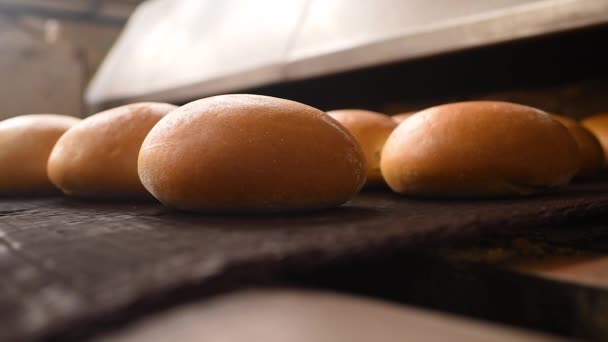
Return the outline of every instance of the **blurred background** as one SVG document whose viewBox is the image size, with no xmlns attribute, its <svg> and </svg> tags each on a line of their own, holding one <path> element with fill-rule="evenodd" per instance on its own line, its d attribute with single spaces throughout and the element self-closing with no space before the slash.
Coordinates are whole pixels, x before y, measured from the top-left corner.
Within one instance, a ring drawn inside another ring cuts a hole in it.
<svg viewBox="0 0 608 342">
<path fill-rule="evenodd" d="M 415 0 L 267 0 L 261 1 L 223 0 L 0 0 L 0 73 L 4 81 L 0 88 L 0 118 L 30 113 L 54 113 L 85 116 L 103 109 L 130 102 L 148 100 L 182 104 L 202 97 L 231 92 L 246 92 L 289 98 L 326 110 L 358 107 L 394 114 L 446 102 L 473 99 L 492 99 L 519 102 L 557 113 L 579 118 L 608 109 L 608 43 L 608 0 L 445 0 L 437 1 Z"/>
<path fill-rule="evenodd" d="M 83 99 L 83 93 L 87 84 L 120 33 L 130 14 L 142 0 L 0 0 L 0 73 L 4 82 L 0 87 L 0 118 L 26 113 L 59 113 L 79 116 L 86 111 Z"/>
</svg>

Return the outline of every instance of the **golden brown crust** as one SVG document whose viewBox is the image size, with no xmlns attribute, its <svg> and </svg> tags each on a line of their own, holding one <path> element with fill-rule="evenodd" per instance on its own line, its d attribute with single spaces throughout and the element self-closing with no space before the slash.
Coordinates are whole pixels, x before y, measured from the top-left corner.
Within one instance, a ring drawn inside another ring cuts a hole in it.
<svg viewBox="0 0 608 342">
<path fill-rule="evenodd" d="M 586 178 L 595 176 L 599 174 L 604 165 L 605 161 L 604 153 L 601 145 L 598 139 L 587 129 L 576 120 L 568 117 L 557 115 L 553 115 L 553 118 L 557 120 L 567 128 L 578 144 L 581 156 L 581 167 L 577 173 L 577 177 L 582 178 Z"/>
<path fill-rule="evenodd" d="M 253 95 L 222 95 L 195 101 L 179 108 L 163 119 L 154 127 L 144 142 L 139 155 L 139 174 L 143 184 L 161 202 L 182 210 L 212 212 L 262 212 L 304 210 L 331 207 L 345 202 L 359 191 L 365 180 L 366 163 L 362 151 L 353 136 L 336 121 L 322 111 L 300 103 L 272 97 Z"/>
<path fill-rule="evenodd" d="M 327 113 L 348 129 L 351 134 L 356 138 L 361 147 L 366 158 L 368 167 L 366 185 L 376 185 L 385 183 L 380 170 L 380 161 L 382 149 L 386 140 L 398 124 L 388 116 L 380 113 L 365 110 L 355 109 L 344 109 L 331 111 Z"/>
<path fill-rule="evenodd" d="M 381 161 L 382 172 L 389 186 L 397 192 L 410 195 L 444 197 L 486 197 L 534 193 L 547 188 L 563 185 L 569 182 L 580 166 L 580 157 L 576 142 L 565 127 L 553 119 L 549 114 L 527 106 L 503 102 L 480 101 L 448 104 L 431 108 L 420 112 L 397 127 L 386 142 Z"/>
<path fill-rule="evenodd" d="M 406 112 L 394 115 L 391 118 L 398 124 L 402 123 L 404 121 L 409 118 L 414 114 L 417 112 L 413 111 L 409 111 L 411 112 Z"/>
<path fill-rule="evenodd" d="M 19 195 L 52 193 L 57 191 L 47 176 L 46 167 L 49 155 L 58 138 L 73 125 L 80 121 L 78 118 L 68 116 L 51 114 L 33 114 L 15 117 L 0 122 L 0 195 Z"/>
<path fill-rule="evenodd" d="M 141 198 L 150 196 L 139 180 L 137 169 L 137 159 L 139 150 L 145 137 L 153 126 L 166 114 L 177 107 L 171 104 L 159 103 L 136 103 L 111 109 L 86 118 L 66 132 L 58 141 L 50 156 L 48 166 L 48 174 L 52 182 L 66 194 L 82 197 L 99 198 Z"/>
<path fill-rule="evenodd" d="M 588 117 L 581 121 L 581 124 L 586 128 L 593 133 L 593 134 L 599 141 L 601 145 L 604 152 L 604 158 L 607 163 L 608 161 L 608 113 L 601 113 Z"/>
</svg>

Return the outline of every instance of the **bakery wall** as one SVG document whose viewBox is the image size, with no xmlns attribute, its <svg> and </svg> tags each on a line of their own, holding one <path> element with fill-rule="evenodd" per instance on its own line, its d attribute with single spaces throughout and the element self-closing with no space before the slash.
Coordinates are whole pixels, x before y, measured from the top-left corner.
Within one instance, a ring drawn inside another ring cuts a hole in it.
<svg viewBox="0 0 608 342">
<path fill-rule="evenodd" d="M 0 87 L 0 119 L 26 113 L 56 113 L 82 116 L 86 111 L 82 98 L 84 88 L 119 34 L 129 15 L 141 0 L 0 0 L 0 73 L 3 81 Z"/>
</svg>

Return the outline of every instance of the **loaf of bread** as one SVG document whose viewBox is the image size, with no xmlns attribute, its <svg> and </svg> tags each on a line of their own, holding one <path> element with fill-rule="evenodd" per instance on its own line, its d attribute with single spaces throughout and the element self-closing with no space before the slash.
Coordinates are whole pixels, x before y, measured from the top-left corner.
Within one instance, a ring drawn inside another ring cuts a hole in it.
<svg viewBox="0 0 608 342">
<path fill-rule="evenodd" d="M 553 115 L 553 118 L 557 120 L 567 128 L 578 144 L 581 156 L 581 166 L 576 176 L 578 178 L 587 178 L 595 176 L 599 174 L 605 163 L 604 153 L 601 145 L 597 138 L 587 129 L 578 122 L 578 121 L 568 117 L 557 115 Z"/>
<path fill-rule="evenodd" d="M 48 158 L 54 145 L 61 135 L 80 120 L 69 116 L 50 114 L 34 114 L 15 117 L 0 122 L 0 195 L 21 195 L 53 193 L 57 191 L 48 178 L 46 170 Z"/>
<path fill-rule="evenodd" d="M 139 176 L 145 187 L 161 202 L 182 210 L 202 212 L 269 212 L 307 210 L 331 207 L 344 203 L 360 190 L 365 180 L 367 167 L 364 155 L 355 139 L 346 129 L 324 112 L 309 106 L 288 100 L 264 96 L 235 94 L 211 97 L 189 103 L 167 115 L 153 128 L 143 143 L 139 156 Z"/>
<path fill-rule="evenodd" d="M 409 111 L 411 112 L 406 112 L 398 114 L 392 116 L 392 118 L 395 122 L 399 124 L 401 123 L 417 112 L 414 111 Z"/>
<path fill-rule="evenodd" d="M 329 111 L 328 114 L 345 126 L 357 140 L 361 147 L 366 158 L 368 167 L 366 184 L 373 186 L 385 183 L 380 172 L 380 161 L 382 149 L 386 140 L 398 124 L 388 116 L 380 113 L 365 110 L 351 109 Z"/>
<path fill-rule="evenodd" d="M 396 192 L 416 196 L 441 197 L 488 197 L 531 194 L 568 183 L 577 172 L 582 162 L 577 143 L 566 128 L 545 112 L 526 106 L 503 102 L 480 101 L 456 103 L 438 106 L 419 112 L 398 126 L 388 139 L 382 154 L 381 169 L 387 183 Z"/>
<path fill-rule="evenodd" d="M 604 152 L 604 156 L 605 161 L 608 161 L 608 113 L 601 113 L 586 118 L 581 122 L 583 126 L 593 133 L 600 143 Z"/>
<path fill-rule="evenodd" d="M 152 198 L 140 182 L 137 171 L 137 161 L 139 150 L 144 139 L 152 127 L 166 114 L 177 107 L 167 103 L 136 103 L 115 108 L 90 116 L 71 128 L 59 139 L 50 156 L 48 163 L 48 174 L 51 181 L 66 194 L 80 197 L 121 199 L 132 198 Z"/>
</svg>

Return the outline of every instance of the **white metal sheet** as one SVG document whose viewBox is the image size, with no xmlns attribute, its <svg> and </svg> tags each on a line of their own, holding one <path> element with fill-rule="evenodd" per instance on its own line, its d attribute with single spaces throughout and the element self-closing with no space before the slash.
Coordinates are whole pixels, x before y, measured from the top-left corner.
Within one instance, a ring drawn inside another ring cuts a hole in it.
<svg viewBox="0 0 608 342">
<path fill-rule="evenodd" d="M 194 1 L 157 0 L 149 1 L 138 8 L 130 20 L 124 32 L 98 71 L 87 92 L 87 101 L 91 103 L 111 99 L 140 96 L 187 86 L 197 85 L 208 91 L 223 91 L 233 87 L 279 80 L 289 42 L 302 14 L 306 0 L 268 0 L 260 1 L 238 0 L 200 0 Z M 232 75 L 238 75 L 236 82 L 224 79 Z"/>
<path fill-rule="evenodd" d="M 493 1 L 457 0 L 443 1 L 406 0 L 380 0 L 388 10 L 381 14 L 372 6 L 345 14 L 352 2 L 345 0 L 313 0 L 318 8 L 307 19 L 290 54 L 285 73 L 287 79 L 294 80 L 397 61 L 423 57 L 444 52 L 518 39 L 608 22 L 608 0 L 497 0 Z M 405 4 L 413 5 L 419 12 L 412 12 Z M 330 21 L 327 16 L 334 17 L 333 23 L 323 23 Z M 398 23 L 401 16 L 403 23 Z"/>
<path fill-rule="evenodd" d="M 272 83 L 306 78 L 380 64 L 577 28 L 608 22 L 608 0 L 393 0 L 178 0 L 150 0 L 139 7 L 88 88 L 86 100 L 91 105 L 115 101 L 155 100 L 176 101 Z"/>
</svg>

